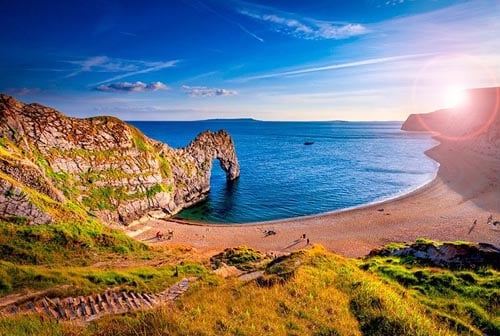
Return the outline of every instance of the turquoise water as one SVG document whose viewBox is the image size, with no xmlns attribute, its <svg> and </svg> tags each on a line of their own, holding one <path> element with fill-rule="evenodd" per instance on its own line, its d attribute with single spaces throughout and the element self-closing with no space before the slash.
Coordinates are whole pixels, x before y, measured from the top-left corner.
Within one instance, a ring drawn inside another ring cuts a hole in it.
<svg viewBox="0 0 500 336">
<path fill-rule="evenodd" d="M 224 173 L 217 162 L 213 164 L 210 195 L 206 201 L 180 213 L 177 217 L 207 222 L 228 223 L 241 223 L 281 219 L 321 213 L 365 204 L 404 194 L 431 180 L 437 171 L 437 164 L 423 153 L 437 143 L 426 134 L 400 131 L 401 122 L 265 122 L 250 120 L 213 120 L 190 122 L 131 122 L 148 136 L 167 143 L 173 147 L 186 146 L 200 131 L 226 129 L 234 139 L 241 168 L 241 177 L 234 183 L 227 185 Z M 312 141 L 312 146 L 303 144 Z"/>
</svg>

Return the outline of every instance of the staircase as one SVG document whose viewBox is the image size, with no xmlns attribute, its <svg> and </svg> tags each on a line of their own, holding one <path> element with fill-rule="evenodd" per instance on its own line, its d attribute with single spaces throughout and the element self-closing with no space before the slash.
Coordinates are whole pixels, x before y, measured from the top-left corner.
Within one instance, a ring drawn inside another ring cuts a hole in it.
<svg viewBox="0 0 500 336">
<path fill-rule="evenodd" d="M 156 294 L 139 293 L 123 291 L 118 292 L 114 291 L 108 291 L 94 295 L 62 298 L 57 297 L 50 299 L 46 297 L 35 301 L 31 301 L 21 304 L 12 304 L 0 310 L 0 317 L 10 316 L 19 314 L 34 313 L 42 314 L 61 321 L 79 320 L 89 322 L 99 318 L 104 315 L 125 313 L 130 311 L 150 309 L 156 307 L 172 302 L 184 293 L 189 288 L 189 284 L 198 278 L 185 278 L 164 291 Z"/>
</svg>

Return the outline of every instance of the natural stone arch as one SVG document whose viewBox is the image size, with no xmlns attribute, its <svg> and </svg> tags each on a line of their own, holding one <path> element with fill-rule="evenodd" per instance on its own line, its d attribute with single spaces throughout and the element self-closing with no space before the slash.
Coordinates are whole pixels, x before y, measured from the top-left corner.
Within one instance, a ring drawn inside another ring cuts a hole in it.
<svg viewBox="0 0 500 336">
<path fill-rule="evenodd" d="M 218 132 L 206 131 L 199 134 L 185 149 L 198 162 L 202 161 L 206 166 L 208 159 L 210 162 L 209 167 L 202 168 L 202 171 L 206 172 L 210 172 L 211 166 L 211 162 L 216 159 L 218 160 L 221 167 L 226 174 L 227 180 L 230 181 L 234 180 L 239 177 L 240 173 L 239 164 L 236 155 L 234 143 L 228 132 L 224 130 L 219 130 Z"/>
<path fill-rule="evenodd" d="M 240 176 L 240 169 L 236 154 L 234 142 L 228 132 L 224 130 L 221 130 L 216 132 L 206 131 L 199 134 L 190 144 L 183 148 L 175 150 L 174 156 L 178 159 L 172 161 L 172 168 L 173 180 L 177 182 L 177 186 L 174 193 L 173 201 L 170 208 L 168 209 L 170 213 L 175 213 L 200 201 L 204 200 L 207 196 L 210 189 L 210 179 L 213 161 L 218 160 L 221 168 L 225 173 L 229 184 Z"/>
</svg>

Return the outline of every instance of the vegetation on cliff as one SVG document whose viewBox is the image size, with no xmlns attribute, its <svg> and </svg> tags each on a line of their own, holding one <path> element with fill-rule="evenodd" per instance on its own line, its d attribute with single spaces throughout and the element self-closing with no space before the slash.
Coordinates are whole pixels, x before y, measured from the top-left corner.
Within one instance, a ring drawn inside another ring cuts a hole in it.
<svg viewBox="0 0 500 336">
<path fill-rule="evenodd" d="M 200 133 L 186 148 L 172 149 L 167 145 L 148 138 L 137 129 L 114 117 L 100 117 L 85 119 L 70 118 L 55 110 L 38 104 L 24 104 L 7 95 L 0 95 L 0 218 L 12 221 L 23 221 L 35 224 L 44 224 L 74 216 L 74 214 L 98 216 L 102 221 L 129 223 L 154 211 L 158 214 L 171 215 L 205 198 L 209 188 L 209 178 L 213 160 L 218 158 L 230 181 L 239 176 L 239 167 L 233 142 L 229 134 L 225 131 Z"/>
</svg>

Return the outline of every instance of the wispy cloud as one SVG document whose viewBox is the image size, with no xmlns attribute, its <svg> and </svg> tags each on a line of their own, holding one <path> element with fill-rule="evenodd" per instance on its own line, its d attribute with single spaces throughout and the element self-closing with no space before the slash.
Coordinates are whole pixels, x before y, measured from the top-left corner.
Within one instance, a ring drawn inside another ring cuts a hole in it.
<svg viewBox="0 0 500 336">
<path fill-rule="evenodd" d="M 240 10 L 239 13 L 249 17 L 269 24 L 272 30 L 299 38 L 310 40 L 333 39 L 343 39 L 367 33 L 368 29 L 363 25 L 355 23 L 338 23 L 313 19 L 275 10 L 270 7 L 263 7 L 260 11 L 244 9 Z"/>
<path fill-rule="evenodd" d="M 188 0 L 184 2 L 190 6 L 197 9 L 201 9 L 209 12 L 221 18 L 225 21 L 236 26 L 242 31 L 246 34 L 259 41 L 260 42 L 264 42 L 264 39 L 263 39 L 256 34 L 247 29 L 245 26 L 238 22 L 234 20 L 233 20 L 227 16 L 222 14 L 206 4 L 200 0 Z"/>
<path fill-rule="evenodd" d="M 6 92 L 13 95 L 18 96 L 25 96 L 35 94 L 40 92 L 41 90 L 38 88 L 33 88 L 24 87 L 20 88 L 10 88 L 6 89 Z"/>
<path fill-rule="evenodd" d="M 152 82 L 147 84 L 140 81 L 138 81 L 134 83 L 128 82 L 120 82 L 107 84 L 103 84 L 96 87 L 95 90 L 100 91 L 107 92 L 111 92 L 136 93 L 150 91 L 158 91 L 167 90 L 170 88 L 161 82 Z"/>
<path fill-rule="evenodd" d="M 100 82 L 94 84 L 97 85 L 114 81 L 140 74 L 143 74 L 158 71 L 167 68 L 174 67 L 178 62 L 178 60 L 172 60 L 174 61 L 160 62 L 148 62 L 146 67 L 140 70 L 133 71 L 112 77 Z"/>
<path fill-rule="evenodd" d="M 389 6 L 394 6 L 399 5 L 405 3 L 405 0 L 382 0 L 380 5 Z"/>
<path fill-rule="evenodd" d="M 73 64 L 77 67 L 73 70 L 65 77 L 68 78 L 73 77 L 81 73 L 86 72 L 112 72 L 131 71 L 137 68 L 136 62 L 116 59 L 112 59 L 106 56 L 94 56 L 85 59 L 77 60 L 65 61 L 65 63 Z"/>
<path fill-rule="evenodd" d="M 120 34 L 127 36 L 134 37 L 138 37 L 138 35 L 134 33 L 123 31 L 121 31 Z"/>
<path fill-rule="evenodd" d="M 188 95 L 192 97 L 201 97 L 224 96 L 231 96 L 236 95 L 239 93 L 237 91 L 217 88 L 210 88 L 202 86 L 190 86 L 184 85 L 180 88 Z"/>
<path fill-rule="evenodd" d="M 68 78 L 73 77 L 85 72 L 120 73 L 123 73 L 91 85 L 93 86 L 114 81 L 132 76 L 161 70 L 166 68 L 173 67 L 180 61 L 178 60 L 165 61 L 163 62 L 159 61 L 155 62 L 138 60 L 132 60 L 116 58 L 111 58 L 107 56 L 94 56 L 79 60 L 63 61 L 66 63 L 72 64 L 76 66 L 75 68 L 68 70 L 71 72 L 65 77 Z"/>
<path fill-rule="evenodd" d="M 282 77 L 306 74 L 315 72 L 336 70 L 337 69 L 356 67 L 376 64 L 394 62 L 410 59 L 428 57 L 435 55 L 434 53 L 423 53 L 421 54 L 416 54 L 395 56 L 375 58 L 343 63 L 339 63 L 322 66 L 301 68 L 288 71 L 275 72 L 243 78 L 241 79 L 245 81 L 260 79 L 264 79 L 278 77 Z"/>
</svg>

